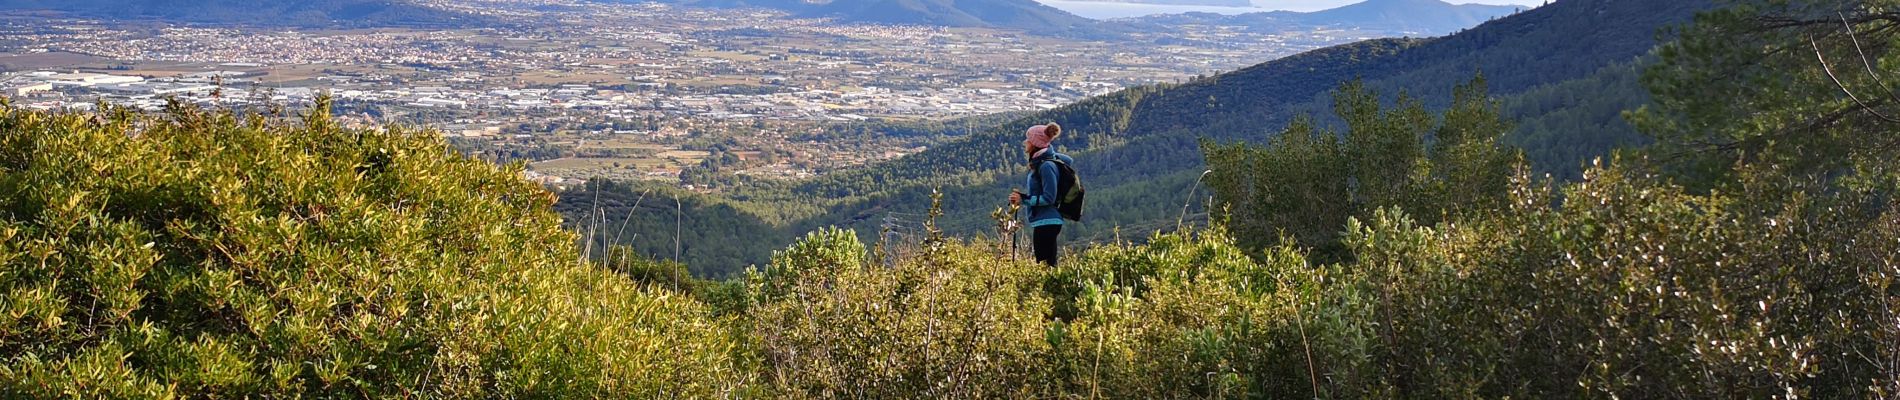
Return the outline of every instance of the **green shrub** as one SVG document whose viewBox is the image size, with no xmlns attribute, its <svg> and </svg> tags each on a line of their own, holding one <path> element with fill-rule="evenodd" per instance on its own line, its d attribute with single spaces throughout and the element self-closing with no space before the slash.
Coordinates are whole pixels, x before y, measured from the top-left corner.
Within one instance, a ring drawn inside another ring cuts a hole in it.
<svg viewBox="0 0 1900 400">
<path fill-rule="evenodd" d="M 1878 397 L 1892 393 L 1900 352 L 1894 306 L 1900 302 L 1894 258 L 1900 253 L 1900 210 L 1891 198 L 1853 189 L 1815 195 L 1765 182 L 1751 183 L 1749 193 L 1695 195 L 1629 168 L 1597 168 L 1586 172 L 1587 181 L 1565 186 L 1562 199 L 1520 177 L 1509 211 L 1428 227 L 1415 226 L 1403 213 L 1379 211 L 1368 223 L 1350 222 L 1346 241 L 1358 262 L 1338 267 L 1337 283 L 1328 286 L 1326 307 L 1340 310 L 1350 319 L 1324 335 L 1335 340 L 1365 336 L 1366 364 L 1324 375 L 1367 377 L 1373 384 L 1360 381 L 1340 388 L 1384 387 L 1390 393 L 1357 393 L 1350 397 L 1669 397 L 1673 398 Z"/>
<path fill-rule="evenodd" d="M 1106 396 L 1112 398 L 1228 398 L 1313 396 L 1313 358 L 1308 357 L 1304 307 L 1317 299 L 1317 271 L 1307 267 L 1304 255 L 1290 247 L 1278 247 L 1257 261 L 1248 257 L 1225 230 L 1218 227 L 1205 232 L 1156 235 L 1144 246 L 1116 245 L 1093 249 L 1058 269 L 1057 279 L 1081 279 L 1080 290 L 1073 295 L 1074 318 L 1068 324 L 1056 323 L 1063 336 L 1050 369 L 1063 373 L 1068 393 Z"/>
<path fill-rule="evenodd" d="M 864 263 L 864 247 L 849 230 L 822 230 L 776 256 L 766 272 L 753 274 L 751 290 L 762 295 L 749 311 L 764 376 L 780 396 L 805 398 L 1022 398 L 1046 391 L 1042 357 L 1048 353 L 1044 322 L 1047 299 L 1040 293 L 1040 270 L 1026 262 L 1011 262 L 984 251 L 992 246 L 945 243 L 937 250 L 890 267 Z"/>
<path fill-rule="evenodd" d="M 763 365 L 760 371 L 778 396 L 825 398 L 1084 398 L 1261 398 L 1293 395 L 1312 397 L 1316 388 L 1315 363 L 1330 362 L 1307 350 L 1350 347 L 1323 342 L 1321 327 L 1305 325 L 1330 318 L 1301 312 L 1320 301 L 1323 270 L 1306 266 L 1304 255 L 1290 247 L 1278 247 L 1262 262 L 1248 257 L 1223 228 L 1203 232 L 1156 235 L 1145 245 L 1119 244 L 1089 249 L 1051 269 L 1025 261 L 1011 261 L 991 243 L 951 241 L 891 266 L 864 264 L 864 248 L 850 231 L 822 230 L 780 253 L 772 266 L 751 275 L 749 287 L 759 295 L 747 316 Z"/>
<path fill-rule="evenodd" d="M 322 103 L 300 122 L 175 106 L 163 115 L 143 115 L 115 109 L 91 115 L 0 109 L 0 249 L 0 397 L 471 397 L 712 396 L 744 385 L 746 373 L 731 359 L 738 344 L 693 299 L 640 285 L 579 260 L 575 235 L 561 229 L 548 192 L 518 177 L 520 165 L 503 169 L 454 154 L 430 131 L 340 128 Z"/>
</svg>

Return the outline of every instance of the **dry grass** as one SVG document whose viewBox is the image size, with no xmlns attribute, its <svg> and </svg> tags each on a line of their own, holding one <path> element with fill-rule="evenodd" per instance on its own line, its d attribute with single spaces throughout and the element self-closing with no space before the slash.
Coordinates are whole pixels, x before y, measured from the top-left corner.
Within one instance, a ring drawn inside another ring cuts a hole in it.
<svg viewBox="0 0 1900 400">
<path fill-rule="evenodd" d="M 533 163 L 532 167 L 538 171 L 545 172 L 563 170 L 592 169 L 634 169 L 649 170 L 671 164 L 667 160 L 652 158 L 594 158 L 569 157 Z"/>
<path fill-rule="evenodd" d="M 49 52 L 34 54 L 0 54 L 0 67 L 25 70 L 30 69 L 39 69 L 57 67 L 66 67 L 84 65 L 96 65 L 111 62 L 111 60 L 82 54 L 63 52 Z"/>
</svg>

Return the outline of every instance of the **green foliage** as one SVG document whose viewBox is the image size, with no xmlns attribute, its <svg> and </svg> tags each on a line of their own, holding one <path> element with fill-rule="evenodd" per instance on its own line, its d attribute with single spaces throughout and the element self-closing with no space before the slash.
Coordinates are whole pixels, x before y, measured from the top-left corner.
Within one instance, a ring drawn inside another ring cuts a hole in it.
<svg viewBox="0 0 1900 400">
<path fill-rule="evenodd" d="M 1503 146 L 1501 139 L 1514 128 L 1502 115 L 1501 102 L 1488 96 L 1485 79 L 1481 74 L 1468 83 L 1455 88 L 1451 105 L 1445 112 L 1434 133 L 1427 160 L 1430 166 L 1429 181 L 1423 183 L 1420 191 L 1440 208 L 1452 213 L 1461 213 L 1494 209 L 1501 206 L 1512 168 L 1523 163 L 1523 154 Z M 1430 211 L 1429 206 L 1414 209 Z"/>
<path fill-rule="evenodd" d="M 1264 147 L 1238 143 L 1229 145 L 1207 144 L 1205 151 L 1209 168 L 1219 172 L 1210 174 L 1207 184 L 1228 214 L 1229 226 L 1252 243 L 1261 244 L 1281 235 L 1287 235 L 1310 247 L 1326 247 L 1335 242 L 1339 228 L 1356 210 L 1350 183 L 1353 162 L 1348 160 L 1338 134 L 1315 128 L 1309 118 L 1296 120 Z"/>
<path fill-rule="evenodd" d="M 938 219 L 981 198 L 986 166 L 925 180 L 966 185 L 909 199 L 929 209 L 920 250 L 902 254 L 864 244 L 850 228 L 817 229 L 734 282 L 695 281 L 681 264 L 642 257 L 647 250 L 596 232 L 641 218 L 632 190 L 602 183 L 588 188 L 587 240 L 564 230 L 547 193 L 503 170 L 454 154 L 426 131 L 339 129 L 319 110 L 298 124 L 176 107 L 167 115 L 47 113 L 0 109 L 0 397 L 532 397 L 1009 398 L 1888 398 L 1900 390 L 1900 174 L 1878 146 L 1880 118 L 1811 86 L 1792 90 L 1813 96 L 1728 105 L 1693 98 L 1690 82 L 1719 75 L 1694 46 L 1711 45 L 1703 31 L 1782 14 L 1784 8 L 1744 8 L 1706 18 L 1679 54 L 1662 54 L 1657 105 L 1637 117 L 1670 148 L 1699 149 L 1709 154 L 1665 162 L 1618 160 L 1584 169 L 1570 184 L 1535 178 L 1500 145 L 1512 127 L 1481 81 L 1454 87 L 1442 118 L 1408 95 L 1388 107 L 1367 83 L 1331 95 L 1343 132 L 1302 117 L 1266 145 L 1207 145 L 1212 181 L 1232 221 L 1070 252 L 1057 269 L 1017 260 L 987 239 L 956 239 Z M 1681 138 L 1750 141 L 1783 130 L 1814 136 L 1736 149 L 1681 147 Z M 875 206 L 908 193 L 833 182 L 846 197 L 837 207 Z M 1813 71 L 1790 60 L 1770 60 L 1791 69 L 1743 71 L 1745 76 L 1798 83 Z M 1090 139 L 1136 146 L 1174 139 L 1103 133 Z M 1851 110 L 1838 124 L 1814 125 L 1804 116 Z M 1785 40 L 1790 33 L 1769 30 L 1740 42 Z M 1178 171 L 1149 186 L 1193 182 Z M 1891 41 L 1892 30 L 1870 30 L 1868 40 Z"/>
<path fill-rule="evenodd" d="M 1098 396 L 1112 398 L 1198 397 L 1207 398 L 1311 392 L 1305 364 L 1284 362 L 1298 358 L 1300 338 L 1291 303 L 1319 293 L 1298 252 L 1283 248 L 1265 265 L 1248 258 L 1223 230 L 1157 236 L 1147 246 L 1117 245 L 1090 250 L 1052 270 L 1025 260 L 1012 262 L 984 242 L 947 241 L 942 248 L 886 266 L 861 263 L 865 248 L 847 231 L 829 230 L 816 233 L 777 256 L 772 267 L 748 280 L 761 300 L 748 314 L 763 364 L 761 372 L 780 395 L 792 397 L 957 398 L 1029 398 Z"/>
<path fill-rule="evenodd" d="M 434 133 L 395 128 L 366 130 L 337 127 L 322 103 L 300 122 L 175 106 L 164 115 L 139 115 L 118 108 L 97 114 L 57 114 L 0 107 L 0 237 L 0 355 L 0 398 L 83 397 L 469 397 L 712 396 L 742 387 L 746 374 L 733 362 L 738 343 L 710 318 L 707 307 L 680 295 L 644 287 L 617 274 L 581 262 L 574 234 L 562 229 L 547 192 L 519 177 L 519 165 L 505 169 L 453 154 Z"/>
<path fill-rule="evenodd" d="M 800 271 L 789 288 L 751 313 L 773 388 L 793 397 L 1420 398 L 1521 397 L 1875 397 L 1895 391 L 1893 362 L 1900 361 L 1894 262 L 1900 251 L 1900 205 L 1876 191 L 1854 190 L 1803 194 L 1801 187 L 1758 182 L 1749 193 L 1698 195 L 1637 170 L 1617 167 L 1588 170 L 1587 180 L 1555 191 L 1520 170 L 1507 181 L 1503 201 L 1493 213 L 1453 215 L 1453 220 L 1423 226 L 1393 207 L 1348 220 L 1342 242 L 1350 262 L 1312 266 L 1296 247 L 1278 244 L 1251 258 L 1225 229 L 1158 235 L 1141 245 L 1115 244 L 1084 250 L 1052 270 L 1007 260 L 985 242 L 950 243 L 945 251 L 908 258 L 891 267 L 861 264 L 864 249 L 845 231 L 818 233 L 778 258 L 773 269 Z M 774 290 L 761 278 L 754 290 Z"/>
<path fill-rule="evenodd" d="M 1116 243 L 1084 251 L 1052 270 L 1026 269 L 980 250 L 984 243 L 950 245 L 886 268 L 843 263 L 864 251 L 839 233 L 813 241 L 846 256 L 807 257 L 809 265 L 853 265 L 800 285 L 805 295 L 777 297 L 759 332 L 777 390 L 814 397 L 887 396 L 1210 398 L 1471 398 L 1475 397 L 1880 398 L 1900 393 L 1900 322 L 1896 262 L 1900 249 L 1900 179 L 1879 152 L 1809 153 L 1724 161 L 1727 169 L 1679 185 L 1638 159 L 1585 168 L 1570 185 L 1537 180 L 1504 150 L 1507 111 L 1476 82 L 1455 88 L 1442 120 L 1404 96 L 1390 109 L 1370 90 L 1354 84 L 1331 96 L 1343 133 L 1300 118 L 1266 145 L 1207 145 L 1212 185 L 1231 212 L 1229 228 L 1153 236 L 1143 245 Z M 1804 127 L 1799 119 L 1747 121 L 1758 107 L 1797 116 L 1814 102 L 1797 101 L 1736 104 L 1690 121 L 1755 124 L 1764 130 L 1860 129 L 1850 126 Z M 981 359 L 929 356 L 950 344 L 883 332 L 918 332 L 918 326 L 975 326 L 985 340 Z M 919 312 L 909 294 L 922 292 L 967 313 Z M 1704 78 L 1721 73 L 1665 55 L 1659 63 Z M 931 374 L 944 370 L 979 371 L 987 387 Z M 918 284 L 960 288 L 957 280 L 980 282 L 992 291 L 931 290 Z M 838 371 L 875 371 L 870 384 L 838 379 Z M 1629 82 L 1628 66 L 1601 71 L 1604 82 Z M 1788 145 L 1806 151 L 1854 147 L 1855 142 Z M 1683 104 L 1682 92 L 1659 91 L 1659 104 Z M 1554 98 L 1568 83 L 1518 98 Z M 1013 312 L 1042 305 L 1040 322 Z M 1333 262 L 1309 266 L 1307 252 Z M 1807 71 L 1766 71 L 1764 79 Z M 1002 300 L 1007 311 L 983 307 Z M 1042 331 L 1040 342 L 1020 332 Z M 1020 367 L 1023 354 L 1038 363 Z"/>
<path fill-rule="evenodd" d="M 793 286 L 810 276 L 816 277 L 829 276 L 841 270 L 862 268 L 866 258 L 865 249 L 854 232 L 836 229 L 826 229 L 809 233 L 805 239 L 774 255 L 772 263 L 762 271 L 749 272 L 747 276 L 750 292 L 762 303 L 768 303 L 779 297 L 790 295 Z"/>
<path fill-rule="evenodd" d="M 1309 118 L 1297 119 L 1265 146 L 1204 144 L 1211 176 L 1208 185 L 1229 212 L 1230 223 L 1249 246 L 1265 246 L 1281 235 L 1291 236 L 1301 245 L 1318 249 L 1324 260 L 1342 256 L 1338 230 L 1351 216 L 1367 216 L 1371 210 L 1392 206 L 1425 211 L 1429 215 L 1466 214 L 1495 209 L 1503 204 L 1506 182 L 1514 162 L 1511 154 L 1497 142 L 1511 128 L 1501 115 L 1499 103 L 1488 97 L 1483 76 L 1454 89 L 1454 100 L 1441 119 L 1425 111 L 1419 102 L 1401 94 L 1394 109 L 1382 110 L 1379 97 L 1357 82 L 1345 84 L 1334 96 L 1336 117 L 1346 121 L 1347 131 L 1341 134 L 1315 128 Z"/>
<path fill-rule="evenodd" d="M 1515 130 L 1501 141 L 1506 145 L 1523 150 L 1528 161 L 1539 173 L 1548 173 L 1564 181 L 1580 180 L 1582 171 L 1590 166 L 1592 160 L 1619 150 L 1634 149 L 1651 144 L 1654 140 L 1638 131 L 1622 114 L 1628 110 L 1636 110 L 1651 100 L 1640 81 L 1643 69 L 1654 64 L 1654 57 L 1646 57 L 1632 62 L 1609 65 L 1591 76 L 1540 86 L 1524 92 L 1501 97 L 1505 116 L 1517 122 Z"/>
<path fill-rule="evenodd" d="M 1118 245 L 1095 249 L 1055 271 L 1050 287 L 1079 282 L 1076 292 L 1054 291 L 1057 301 L 1068 304 L 1076 315 L 1065 323 L 1053 323 L 1063 335 L 1049 368 L 1069 374 L 1067 392 L 1121 398 L 1260 398 L 1286 395 L 1311 397 L 1308 368 L 1314 360 L 1303 356 L 1299 303 L 1311 301 L 1317 292 L 1301 253 L 1281 247 L 1259 263 L 1247 257 L 1224 230 L 1217 229 L 1194 234 L 1159 235 L 1143 246 Z"/>
<path fill-rule="evenodd" d="M 862 264 L 863 248 L 849 233 L 834 231 L 815 235 L 775 260 L 773 270 L 799 272 L 758 279 L 752 288 L 763 298 L 749 313 L 763 364 L 760 372 L 781 395 L 792 397 L 843 398 L 910 398 L 933 397 L 968 398 L 1027 397 L 1042 385 L 1041 356 L 1048 352 L 1041 310 L 1048 308 L 1038 289 L 1034 265 L 1027 263 L 1006 263 L 977 250 L 982 246 L 955 246 L 890 267 Z"/>
<path fill-rule="evenodd" d="M 1632 116 L 1637 125 L 1662 143 L 1654 153 L 1700 187 L 1731 180 L 1736 163 L 1768 165 L 1821 179 L 1857 168 L 1889 169 L 1891 157 L 1900 147 L 1894 128 L 1900 123 L 1900 78 L 1891 75 L 1900 63 L 1898 2 L 1890 0 L 1735 0 L 1731 6 L 1699 16 L 1695 25 L 1685 30 L 1681 39 L 1660 48 L 1660 62 L 1649 69 L 1642 82 L 1657 97 L 1655 102 Z"/>
<path fill-rule="evenodd" d="M 1453 225 L 1414 227 L 1404 216 L 1376 215 L 1370 225 L 1353 224 L 1348 241 L 1360 261 L 1343 280 L 1360 282 L 1368 301 L 1341 303 L 1371 317 L 1365 329 L 1379 339 L 1374 361 L 1406 396 L 1462 397 L 1446 390 L 1468 390 L 1484 396 L 1532 396 L 1581 390 L 1588 396 L 1763 397 L 1790 395 L 1845 399 L 1891 392 L 1895 344 L 1882 341 L 1900 328 L 1865 325 L 1868 321 L 1891 320 L 1896 272 L 1890 268 L 1900 237 L 1890 237 L 1897 214 L 1895 204 L 1859 193 L 1801 196 L 1780 202 L 1745 195 L 1689 195 L 1681 188 L 1624 168 L 1591 170 L 1588 181 L 1565 187 L 1560 207 L 1549 208 L 1553 193 L 1519 182 L 1510 212 Z"/>
</svg>

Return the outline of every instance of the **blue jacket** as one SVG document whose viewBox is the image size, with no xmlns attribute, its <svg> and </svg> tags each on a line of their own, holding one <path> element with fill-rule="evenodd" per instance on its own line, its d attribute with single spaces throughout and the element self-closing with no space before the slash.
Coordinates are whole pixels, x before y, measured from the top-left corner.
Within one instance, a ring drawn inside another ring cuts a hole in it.
<svg viewBox="0 0 1900 400">
<path fill-rule="evenodd" d="M 1073 169 L 1075 165 L 1073 159 L 1052 149 L 1031 160 L 1030 164 L 1035 166 L 1037 172 L 1032 172 L 1026 178 L 1025 192 L 1026 196 L 1022 202 L 1028 213 L 1027 224 L 1030 228 L 1052 225 L 1062 225 L 1064 221 L 1057 207 L 1060 175 L 1060 167 L 1048 160 L 1059 159 Z"/>
</svg>

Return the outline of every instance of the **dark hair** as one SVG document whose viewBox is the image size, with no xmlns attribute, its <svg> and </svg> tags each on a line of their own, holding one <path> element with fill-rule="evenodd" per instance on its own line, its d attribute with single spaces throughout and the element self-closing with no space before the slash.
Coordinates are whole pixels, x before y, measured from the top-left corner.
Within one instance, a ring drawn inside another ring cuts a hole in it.
<svg viewBox="0 0 1900 400">
<path fill-rule="evenodd" d="M 1054 122 L 1051 122 L 1045 125 L 1045 133 L 1050 139 L 1052 141 L 1060 137 L 1063 128 L 1058 124 Z"/>
</svg>

